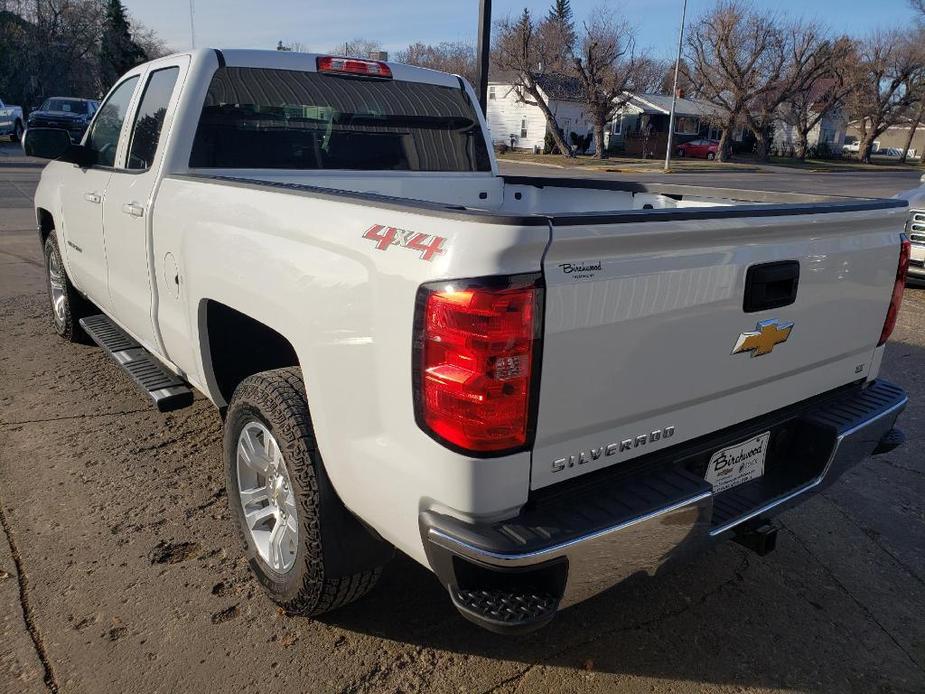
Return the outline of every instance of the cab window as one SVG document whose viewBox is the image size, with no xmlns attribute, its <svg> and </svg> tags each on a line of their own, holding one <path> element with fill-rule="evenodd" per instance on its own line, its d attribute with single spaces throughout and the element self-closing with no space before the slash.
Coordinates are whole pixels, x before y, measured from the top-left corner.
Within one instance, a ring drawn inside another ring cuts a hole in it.
<svg viewBox="0 0 925 694">
<path fill-rule="evenodd" d="M 120 134 L 126 115 L 127 109 L 139 77 L 134 76 L 121 83 L 110 95 L 101 107 L 86 141 L 86 146 L 96 153 L 96 165 L 113 167 Z"/>
<path fill-rule="evenodd" d="M 135 119 L 131 136 L 127 169 L 135 170 L 145 170 L 151 166 L 156 153 L 160 135 L 166 113 L 179 73 L 179 67 L 170 67 L 153 72 L 147 82 Z"/>
</svg>

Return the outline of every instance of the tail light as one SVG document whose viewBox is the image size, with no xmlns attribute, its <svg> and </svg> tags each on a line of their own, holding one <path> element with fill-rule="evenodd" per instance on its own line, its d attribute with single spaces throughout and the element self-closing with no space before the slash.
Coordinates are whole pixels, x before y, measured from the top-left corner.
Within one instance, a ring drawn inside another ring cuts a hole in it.
<svg viewBox="0 0 925 694">
<path fill-rule="evenodd" d="M 895 327 L 904 292 L 911 251 L 911 243 L 907 235 L 901 234 L 901 247 L 897 271 L 887 314 L 878 345 L 883 345 L 890 337 Z"/>
<path fill-rule="evenodd" d="M 501 455 L 529 447 L 533 437 L 542 325 L 543 294 L 539 274 L 449 282 L 421 286 L 416 306 L 414 353 L 414 396 L 417 423 L 431 436 L 454 450 L 475 455 Z"/>
<path fill-rule="evenodd" d="M 392 72 L 385 62 L 330 56 L 317 57 L 316 66 L 318 72 L 336 73 L 385 78 L 392 78 Z"/>
</svg>

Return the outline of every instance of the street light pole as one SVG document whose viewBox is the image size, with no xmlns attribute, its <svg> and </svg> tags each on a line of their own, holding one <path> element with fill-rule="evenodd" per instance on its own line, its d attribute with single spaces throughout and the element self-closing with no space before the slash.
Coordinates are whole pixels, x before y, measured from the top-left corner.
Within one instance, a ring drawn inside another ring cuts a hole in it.
<svg viewBox="0 0 925 694">
<path fill-rule="evenodd" d="M 196 46 L 196 27 L 193 23 L 193 0 L 190 0 L 190 43 L 192 43 L 194 49 Z"/>
<path fill-rule="evenodd" d="M 676 103 L 677 99 L 679 70 L 682 51 L 683 39 L 686 15 L 687 0 L 683 0 L 682 11 L 675 68 L 674 73 L 672 99 L 671 103 L 669 123 L 664 170 L 666 173 L 670 172 L 671 155 L 673 142 Z"/>
<path fill-rule="evenodd" d="M 491 0 L 480 0 L 479 9 L 479 23 L 477 47 L 478 73 L 478 97 L 484 115 L 487 111 L 488 76 L 489 68 L 491 21 Z"/>
</svg>

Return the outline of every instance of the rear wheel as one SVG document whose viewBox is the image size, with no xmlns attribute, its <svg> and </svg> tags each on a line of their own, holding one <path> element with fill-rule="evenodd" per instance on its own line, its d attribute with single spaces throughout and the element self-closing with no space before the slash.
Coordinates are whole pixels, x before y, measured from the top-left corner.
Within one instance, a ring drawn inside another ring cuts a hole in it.
<svg viewBox="0 0 925 694">
<path fill-rule="evenodd" d="M 685 151 L 683 148 L 679 148 L 678 150 L 677 148 L 676 154 L 677 156 L 683 158 L 685 155 Z"/>
<path fill-rule="evenodd" d="M 300 370 L 294 367 L 263 372 L 245 379 L 236 389 L 226 415 L 224 445 L 228 499 L 244 542 L 250 566 L 269 596 L 288 612 L 315 615 L 340 607 L 365 595 L 375 584 L 392 549 L 375 539 L 344 508 L 328 482 L 315 441 Z"/>
<path fill-rule="evenodd" d="M 55 230 L 46 237 L 44 248 L 46 280 L 54 328 L 58 335 L 70 342 L 86 342 L 86 336 L 79 324 L 79 320 L 91 313 L 90 304 L 78 294 L 68 278 L 61 256 Z"/>
<path fill-rule="evenodd" d="M 14 126 L 14 129 L 12 135 L 12 142 L 21 142 L 24 130 L 21 121 L 17 120 Z"/>
</svg>

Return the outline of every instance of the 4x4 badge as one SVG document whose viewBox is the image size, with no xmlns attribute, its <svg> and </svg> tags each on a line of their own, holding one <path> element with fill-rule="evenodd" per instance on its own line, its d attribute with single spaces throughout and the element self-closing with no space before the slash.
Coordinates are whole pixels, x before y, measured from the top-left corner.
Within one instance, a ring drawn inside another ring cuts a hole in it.
<svg viewBox="0 0 925 694">
<path fill-rule="evenodd" d="M 774 319 L 757 322 L 756 330 L 741 333 L 731 353 L 752 352 L 752 357 L 761 356 L 770 353 L 776 345 L 786 341 L 789 337 L 793 328 L 793 322 L 782 322 Z"/>
</svg>

